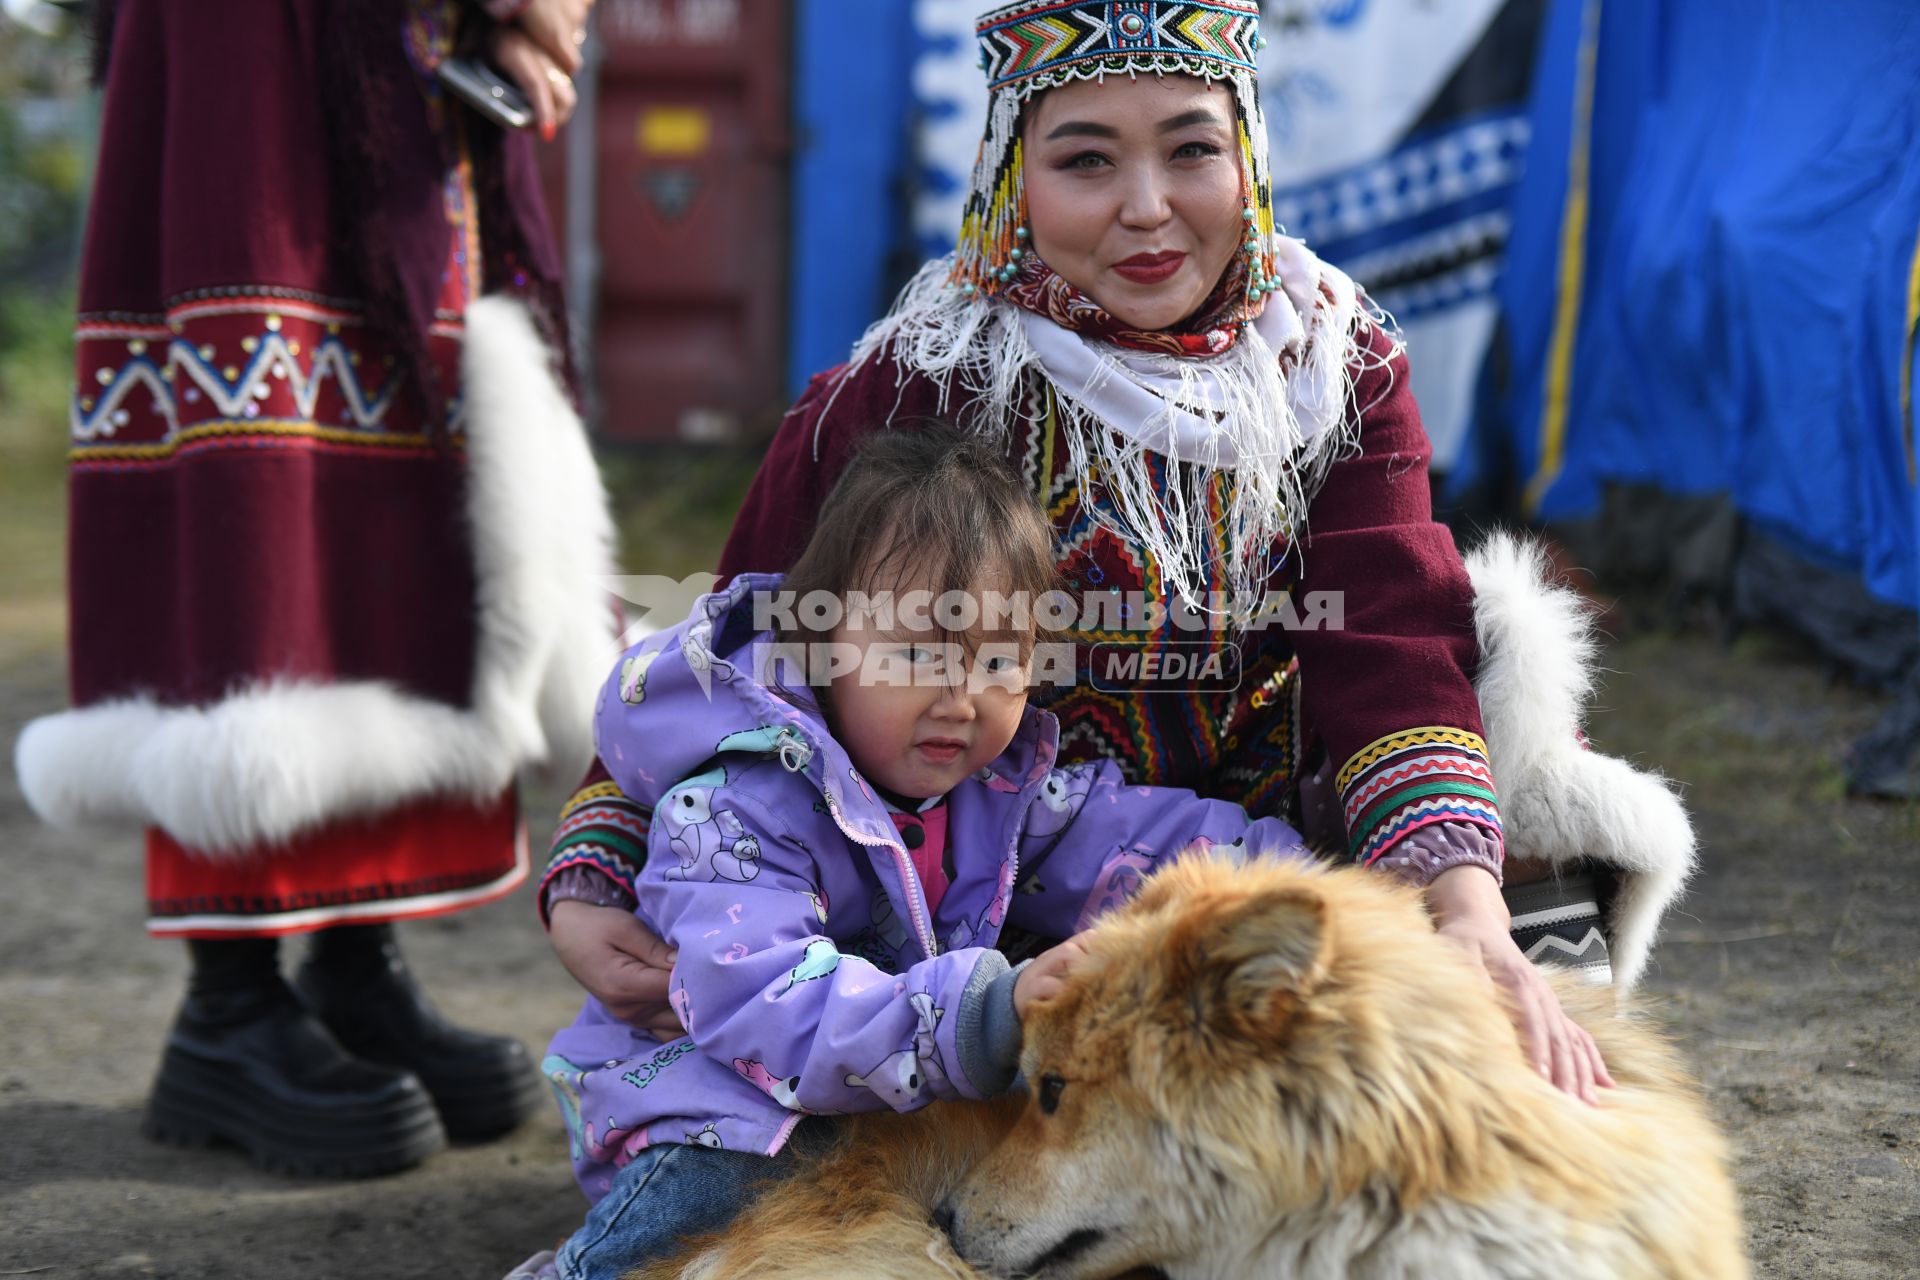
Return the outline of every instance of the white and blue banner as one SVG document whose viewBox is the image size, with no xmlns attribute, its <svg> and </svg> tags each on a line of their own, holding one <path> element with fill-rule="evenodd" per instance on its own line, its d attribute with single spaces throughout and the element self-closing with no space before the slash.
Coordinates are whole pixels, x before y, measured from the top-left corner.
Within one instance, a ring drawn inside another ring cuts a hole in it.
<svg viewBox="0 0 1920 1280">
<path fill-rule="evenodd" d="M 1528 141 L 1526 100 L 1543 0 L 1269 0 L 1264 12 L 1263 99 L 1269 120 L 1279 222 L 1354 277 L 1399 320 L 1408 335 L 1417 395 L 1443 471 L 1452 460 L 1470 415 L 1473 388 L 1494 321 L 1493 293 L 1510 224 L 1510 201 Z M 952 248 L 988 102 L 972 30 L 983 0 L 912 0 L 919 46 L 912 73 L 918 169 L 912 188 L 911 223 L 920 251 L 929 256 Z"/>
<path fill-rule="evenodd" d="M 1278 223 L 1353 276 L 1399 322 L 1407 336 L 1415 391 L 1442 473 L 1453 465 L 1473 411 L 1474 390 L 1496 318 L 1495 291 L 1511 226 L 1511 202 L 1529 141 L 1527 99 L 1544 0 L 1271 0 L 1263 14 L 1262 100 L 1268 118 Z"/>
</svg>

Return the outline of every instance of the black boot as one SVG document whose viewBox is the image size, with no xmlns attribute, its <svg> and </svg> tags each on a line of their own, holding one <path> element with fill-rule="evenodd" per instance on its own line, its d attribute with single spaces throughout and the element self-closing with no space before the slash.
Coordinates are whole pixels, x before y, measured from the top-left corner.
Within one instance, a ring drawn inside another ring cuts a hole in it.
<svg viewBox="0 0 1920 1280">
<path fill-rule="evenodd" d="M 1597 984 L 1610 986 L 1612 978 L 1607 919 L 1614 892 L 1613 878 L 1606 870 L 1582 865 L 1540 880 L 1504 886 L 1503 893 L 1512 919 L 1511 934 L 1524 956 L 1535 963 L 1575 969 Z"/>
<path fill-rule="evenodd" d="M 458 1141 L 483 1140 L 509 1132 L 543 1105 L 547 1092 L 527 1050 L 513 1037 L 474 1032 L 452 1025 L 434 1008 L 414 980 L 399 951 L 390 925 L 340 927 L 316 934 L 312 953 L 294 980 L 299 993 L 340 1042 L 359 1057 L 413 1071 L 431 1095 L 449 1136 Z"/>
<path fill-rule="evenodd" d="M 224 1141 L 240 1146 L 259 1167 L 300 1176 L 366 1176 L 409 1167 L 445 1145 L 445 1134 L 426 1090 L 412 1074 L 359 1060 L 343 1049 L 286 985 L 277 969 L 277 944 L 271 939 L 190 942 L 194 966 L 188 993 L 169 1036 L 145 1115 L 144 1132 L 155 1140 L 188 1146 Z"/>
</svg>

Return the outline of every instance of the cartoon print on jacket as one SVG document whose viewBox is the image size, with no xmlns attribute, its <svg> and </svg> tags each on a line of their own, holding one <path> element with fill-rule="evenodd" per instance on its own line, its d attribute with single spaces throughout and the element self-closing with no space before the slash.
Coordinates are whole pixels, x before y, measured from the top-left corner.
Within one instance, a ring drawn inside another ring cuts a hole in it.
<svg viewBox="0 0 1920 1280">
<path fill-rule="evenodd" d="M 996 891 L 985 912 L 974 922 L 962 921 L 951 931 L 947 944 L 950 949 L 973 945 L 976 938 L 993 938 L 1004 923 L 1009 903 L 1014 892 L 1016 869 L 1012 861 L 1002 864 Z"/>
<path fill-rule="evenodd" d="M 1125 903 L 1138 891 L 1154 866 L 1154 858 L 1139 848 L 1118 851 L 1101 870 L 1075 927 L 1077 931 L 1086 928 L 1101 914 Z"/>
<path fill-rule="evenodd" d="M 622 701 L 630 705 L 639 705 L 644 701 L 646 675 L 660 654 L 656 651 L 627 657 L 622 663 L 619 690 Z"/>
<path fill-rule="evenodd" d="M 929 1086 L 938 1092 L 947 1088 L 948 1079 L 936 1041 L 936 1029 L 946 1010 L 936 1007 L 932 992 L 914 992 L 908 1000 L 918 1019 L 914 1037 L 914 1050 L 927 1077 Z"/>
<path fill-rule="evenodd" d="M 1026 815 L 1023 834 L 1030 839 L 1043 839 L 1059 835 L 1069 827 L 1084 807 L 1098 774 L 1097 766 L 1084 763 L 1051 771 Z"/>
<path fill-rule="evenodd" d="M 682 979 L 669 992 L 668 1003 L 679 1020 L 687 1036 L 691 1038 L 695 1036 L 693 1010 L 690 996 Z"/>
<path fill-rule="evenodd" d="M 712 810 L 713 791 L 726 785 L 725 769 L 717 769 L 690 779 L 669 793 L 656 811 L 656 821 L 663 824 L 679 866 L 664 873 L 671 879 L 749 882 L 758 874 L 761 850 L 758 837 L 747 831 L 733 810 Z"/>
<path fill-rule="evenodd" d="M 594 1122 L 582 1119 L 581 1089 L 591 1072 L 582 1070 L 564 1058 L 549 1054 L 542 1062 L 542 1069 L 559 1102 L 568 1134 L 571 1157 L 576 1160 L 585 1158 L 622 1169 L 651 1144 L 645 1126 L 621 1129 L 609 1118 L 603 1136 L 596 1135 Z"/>
<path fill-rule="evenodd" d="M 688 1143 L 718 1150 L 724 1149 L 724 1145 L 716 1130 L 714 1123 L 710 1122 L 703 1128 L 697 1132 L 686 1132 L 685 1137 Z"/>
<path fill-rule="evenodd" d="M 806 1111 L 797 1101 L 797 1091 L 800 1085 L 800 1077 L 794 1076 L 782 1079 L 771 1074 L 763 1063 L 742 1058 L 735 1058 L 732 1063 L 736 1071 L 744 1078 L 766 1093 L 782 1106 L 792 1111 Z"/>
<path fill-rule="evenodd" d="M 908 1110 L 920 1097 L 926 1082 L 917 1052 L 910 1048 L 896 1051 L 865 1074 L 847 1073 L 845 1081 L 848 1086 L 868 1088 L 889 1107 L 896 1110 Z"/>
<path fill-rule="evenodd" d="M 815 939 L 807 944 L 801 963 L 790 972 L 788 982 L 781 994 L 785 994 L 801 983 L 825 977 L 836 971 L 841 959 L 841 954 L 831 941 L 826 939 Z"/>
<path fill-rule="evenodd" d="M 849 944 L 848 953 L 882 966 L 890 965 L 906 945 L 909 936 L 906 927 L 895 910 L 889 896 L 883 892 L 875 895 L 870 907 L 869 926 L 858 933 Z"/>
<path fill-rule="evenodd" d="M 676 1061 L 696 1051 L 696 1046 L 690 1037 L 671 1042 L 654 1052 L 647 1060 L 621 1075 L 621 1080 L 637 1089 L 645 1089 Z"/>
</svg>

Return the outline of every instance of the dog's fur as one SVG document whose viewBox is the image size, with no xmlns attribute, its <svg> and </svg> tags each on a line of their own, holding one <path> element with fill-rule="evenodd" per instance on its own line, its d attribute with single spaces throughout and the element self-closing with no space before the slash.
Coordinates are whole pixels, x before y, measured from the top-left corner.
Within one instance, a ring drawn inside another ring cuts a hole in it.
<svg viewBox="0 0 1920 1280">
<path fill-rule="evenodd" d="M 1154 1265 L 1176 1280 L 1198 1277 L 1732 1277 L 1746 1275 L 1739 1218 L 1722 1144 L 1691 1085 L 1660 1038 L 1608 992 L 1571 979 L 1557 983 L 1563 1004 L 1593 1033 L 1618 1084 L 1591 1108 L 1559 1092 L 1530 1068 L 1492 986 L 1464 953 L 1427 927 L 1417 895 L 1357 869 L 1189 858 L 1150 879 L 1137 900 L 1098 923 L 1065 993 L 1031 1011 L 1021 1068 L 1034 1090 L 1018 1101 L 859 1119 L 837 1151 L 770 1194 L 731 1228 L 640 1277 L 680 1276 L 1102 1277 Z M 951 1241 L 928 1223 L 935 1207 L 952 1214 Z M 1063 1082 L 1052 1114 L 1040 1105 L 1054 1077 Z"/>
</svg>

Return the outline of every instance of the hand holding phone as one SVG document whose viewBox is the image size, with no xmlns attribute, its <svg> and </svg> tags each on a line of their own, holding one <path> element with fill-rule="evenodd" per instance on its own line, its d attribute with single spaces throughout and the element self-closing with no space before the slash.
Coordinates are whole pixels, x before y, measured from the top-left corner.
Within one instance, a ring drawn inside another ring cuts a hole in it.
<svg viewBox="0 0 1920 1280">
<path fill-rule="evenodd" d="M 486 63 L 473 58 L 447 58 L 440 62 L 436 71 L 437 80 L 453 94 L 485 118 L 505 128 L 526 128 L 535 122 L 535 113 L 525 94 L 515 85 Z"/>
<path fill-rule="evenodd" d="M 533 119 L 543 138 L 550 140 L 559 126 L 566 122 L 577 102 L 572 80 L 566 71 L 555 63 L 528 34 L 516 25 L 495 27 L 490 42 L 491 64 L 517 85 L 531 111 Z"/>
</svg>

